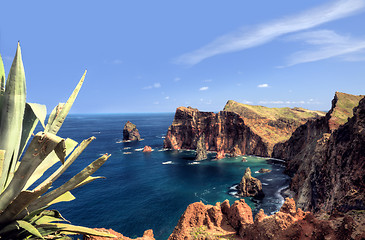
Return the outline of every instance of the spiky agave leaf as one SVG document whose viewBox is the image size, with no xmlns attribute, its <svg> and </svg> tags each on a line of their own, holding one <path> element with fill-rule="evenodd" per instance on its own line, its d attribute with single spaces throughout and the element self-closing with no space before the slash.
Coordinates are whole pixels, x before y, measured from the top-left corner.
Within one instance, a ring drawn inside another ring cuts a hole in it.
<svg viewBox="0 0 365 240">
<path fill-rule="evenodd" d="M 5 190 L 1 193 L 0 198 L 0 211 L 3 211 L 10 203 L 19 194 L 26 184 L 28 180 L 39 165 L 52 151 L 56 152 L 57 156 L 64 157 L 65 151 L 64 153 L 65 144 L 63 139 L 52 134 L 48 133 L 47 134 L 40 132 L 33 138 L 26 152 L 23 157 L 21 162 L 11 181 Z"/>
<path fill-rule="evenodd" d="M 5 90 L 5 72 L 3 62 L 1 55 L 0 53 L 0 121 L 1 119 L 1 111 L 2 107 L 3 97 Z"/>
<path fill-rule="evenodd" d="M 18 44 L 16 54 L 9 73 L 6 84 L 5 91 L 3 98 L 3 105 L 1 110 L 0 131 L 0 149 L 6 151 L 1 173 L 0 178 L 0 191 L 2 191 L 9 181 L 10 183 L 9 173 L 14 171 L 17 161 L 22 130 L 22 126 L 25 107 L 26 91 L 24 67 L 22 61 L 20 45 Z"/>
<path fill-rule="evenodd" d="M 36 200 L 36 201 L 28 207 L 29 211 L 32 211 L 40 208 L 50 204 L 51 202 L 65 193 L 74 189 L 81 183 L 94 173 L 94 172 L 102 166 L 110 156 L 111 155 L 105 154 L 104 155 L 93 162 L 85 168 L 79 173 L 73 177 L 68 181 L 61 186 Z"/>
<path fill-rule="evenodd" d="M 45 131 L 48 132 L 55 134 L 57 134 L 70 110 L 81 88 L 84 81 L 87 70 L 86 72 L 86 69 L 78 84 L 71 95 L 68 100 L 64 105 L 59 113 L 54 117 L 53 121 L 48 123 Z"/>
</svg>

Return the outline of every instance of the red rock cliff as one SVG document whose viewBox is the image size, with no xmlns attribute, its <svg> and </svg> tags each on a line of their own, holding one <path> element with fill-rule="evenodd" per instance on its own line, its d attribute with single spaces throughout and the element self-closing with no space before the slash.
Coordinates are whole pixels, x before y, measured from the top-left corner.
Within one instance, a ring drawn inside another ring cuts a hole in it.
<svg viewBox="0 0 365 240">
<path fill-rule="evenodd" d="M 267 145 L 262 141 L 261 137 L 251 131 L 250 127 L 247 127 L 242 117 L 235 113 L 234 112 L 222 111 L 218 113 L 208 112 L 201 112 L 193 108 L 179 107 L 176 111 L 173 123 L 169 128 L 164 143 L 164 147 L 172 149 L 196 149 L 197 136 L 200 136 L 203 132 L 205 136 L 205 142 L 209 151 L 222 151 L 234 155 L 240 155 L 249 154 L 261 156 L 269 156 Z"/>
<path fill-rule="evenodd" d="M 179 221 L 172 234 L 170 235 L 169 240 L 211 239 L 242 239 L 247 240 L 278 239 L 282 240 L 303 239 L 327 239 L 331 240 L 354 239 L 362 239 L 364 236 L 364 217 L 359 217 L 355 215 L 337 216 L 326 216 L 326 220 L 321 219 L 308 212 L 303 212 L 299 207 L 297 210 L 294 200 L 287 198 L 280 211 L 268 217 L 261 209 L 254 219 L 250 208 L 243 199 L 236 201 L 231 207 L 227 199 L 222 203 L 218 203 L 214 206 L 197 202 L 189 205 Z"/>
</svg>

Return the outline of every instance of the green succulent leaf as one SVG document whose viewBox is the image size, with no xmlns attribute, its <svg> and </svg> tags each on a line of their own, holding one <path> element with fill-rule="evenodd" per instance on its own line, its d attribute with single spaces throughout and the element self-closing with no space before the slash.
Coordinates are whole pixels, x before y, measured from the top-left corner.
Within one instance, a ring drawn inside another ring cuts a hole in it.
<svg viewBox="0 0 365 240">
<path fill-rule="evenodd" d="M 35 182 L 50 168 L 56 163 L 58 162 L 59 158 L 56 153 L 55 150 L 48 155 L 45 159 L 36 169 L 27 182 L 23 189 L 24 190 L 28 189 L 31 185 Z M 66 156 L 70 154 L 76 146 L 77 142 L 71 139 L 68 138 L 65 140 Z"/>
<path fill-rule="evenodd" d="M 47 125 L 46 130 L 47 131 L 54 134 L 57 134 L 70 110 L 81 88 L 84 81 L 87 70 L 86 72 L 86 69 L 78 84 L 71 95 L 68 100 L 64 105 L 58 115 L 57 113 L 56 115 L 50 126 Z"/>
<path fill-rule="evenodd" d="M 79 173 L 73 177 L 68 181 L 64 184 L 58 188 L 48 193 L 35 201 L 35 203 L 30 206 L 29 209 L 31 210 L 39 208 L 45 206 L 49 204 L 54 200 L 68 191 L 69 191 L 75 188 L 86 179 L 93 174 L 96 170 L 100 168 L 110 156 L 111 155 L 105 154 L 104 155 L 93 162 Z"/>
<path fill-rule="evenodd" d="M 49 203 L 48 205 L 50 205 L 61 202 L 68 202 L 73 200 L 76 199 L 69 190 L 68 192 L 67 190 L 67 192 L 63 194 Z"/>
<path fill-rule="evenodd" d="M 56 226 L 54 227 L 63 229 L 60 231 L 66 234 L 87 234 L 97 236 L 105 237 L 116 238 L 116 236 L 112 234 L 95 230 L 90 228 L 80 226 L 76 226 L 68 224 L 62 223 L 55 223 L 51 224 L 47 224 L 50 226 Z"/>
<path fill-rule="evenodd" d="M 26 184 L 28 180 L 31 176 L 35 170 L 50 153 L 59 145 L 65 146 L 64 139 L 57 136 L 49 133 L 45 134 L 40 132 L 33 138 L 26 152 L 23 157 L 21 162 L 11 181 L 5 190 L 1 193 L 0 198 L 0 210 L 3 211 L 10 203 L 13 199 L 17 197 Z"/>
<path fill-rule="evenodd" d="M 27 222 L 22 220 L 17 220 L 19 221 L 16 221 L 19 226 L 20 227 L 24 229 L 33 235 L 39 238 L 44 239 L 43 237 L 37 229 L 38 228 L 36 228 L 31 224 Z"/>
<path fill-rule="evenodd" d="M 44 127 L 44 121 L 47 113 L 46 106 L 44 105 L 33 103 L 26 103 L 22 128 L 22 135 L 21 139 L 19 152 L 18 156 L 18 160 L 19 160 L 29 140 L 33 133 L 35 128 L 39 121 L 40 121 L 43 127 Z"/>
<path fill-rule="evenodd" d="M 82 141 L 80 145 L 75 149 L 65 162 L 65 164 L 61 165 L 54 173 L 38 186 L 37 188 L 41 188 L 45 185 L 52 183 L 58 179 L 58 177 L 62 175 L 67 169 L 77 158 L 83 151 L 95 138 L 96 137 L 91 137 L 87 139 Z"/>
</svg>

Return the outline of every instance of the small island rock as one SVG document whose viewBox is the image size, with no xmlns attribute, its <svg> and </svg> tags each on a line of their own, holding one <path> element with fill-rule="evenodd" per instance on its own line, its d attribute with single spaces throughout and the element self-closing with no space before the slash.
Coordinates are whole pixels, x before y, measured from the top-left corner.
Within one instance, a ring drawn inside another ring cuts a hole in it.
<svg viewBox="0 0 365 240">
<path fill-rule="evenodd" d="M 268 173 L 272 171 L 273 170 L 262 168 L 257 172 L 262 173 Z"/>
<path fill-rule="evenodd" d="M 141 140 L 139 132 L 135 125 L 129 121 L 128 120 L 124 127 L 123 132 L 123 141 L 139 141 Z"/>
<path fill-rule="evenodd" d="M 143 150 L 143 152 L 151 152 L 152 150 L 153 149 L 149 146 L 145 146 Z"/>
<path fill-rule="evenodd" d="M 243 176 L 241 181 L 238 186 L 238 192 L 241 197 L 263 197 L 264 195 L 263 191 L 262 190 L 262 185 L 260 180 L 251 176 L 251 171 L 249 167 L 248 167 L 245 172 L 244 176 Z"/>
</svg>

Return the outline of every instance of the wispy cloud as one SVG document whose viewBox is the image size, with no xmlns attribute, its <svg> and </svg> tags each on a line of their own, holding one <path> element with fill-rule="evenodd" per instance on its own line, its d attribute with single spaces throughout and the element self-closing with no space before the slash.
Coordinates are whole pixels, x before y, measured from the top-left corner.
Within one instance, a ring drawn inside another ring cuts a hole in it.
<svg viewBox="0 0 365 240">
<path fill-rule="evenodd" d="M 123 61 L 119 59 L 116 59 L 112 61 L 112 63 L 118 65 L 123 63 Z"/>
<path fill-rule="evenodd" d="M 161 86 L 161 84 L 159 83 L 155 83 L 152 85 L 150 85 L 142 88 L 145 90 L 155 88 L 160 88 Z"/>
<path fill-rule="evenodd" d="M 297 52 L 291 55 L 288 62 L 288 66 L 296 65 L 297 64 L 317 61 L 335 57 L 340 56 L 346 57 L 343 60 L 350 60 L 350 59 L 359 61 L 364 60 L 364 56 L 361 58 L 353 58 L 347 55 L 361 52 L 365 50 L 365 39 L 355 39 L 348 36 L 343 36 L 338 34 L 333 31 L 329 30 L 320 30 L 316 31 L 313 31 L 301 33 L 295 35 L 289 38 L 291 40 L 303 41 L 308 44 L 316 48 L 311 47 L 311 49 Z"/>
<path fill-rule="evenodd" d="M 312 104 L 320 104 L 320 102 L 313 100 L 315 99 L 311 99 L 307 101 L 302 100 L 300 101 L 288 101 L 278 100 L 264 101 L 260 101 L 257 103 L 262 104 L 266 104 L 283 105 L 295 105 Z"/>
<path fill-rule="evenodd" d="M 208 44 L 192 52 L 187 53 L 177 58 L 175 62 L 182 64 L 194 65 L 206 59 L 214 56 L 220 54 L 239 51 L 264 44 L 282 35 L 312 28 L 321 24 L 332 21 L 352 15 L 365 8 L 365 0 L 339 0 L 303 12 L 298 14 L 258 25 L 250 30 L 241 30 L 219 37 Z"/>
<path fill-rule="evenodd" d="M 212 82 L 212 79 L 205 79 L 207 80 L 203 80 L 203 82 Z"/>
<path fill-rule="evenodd" d="M 256 87 L 261 88 L 265 88 L 269 87 L 269 85 L 265 83 L 266 84 L 260 84 Z"/>
<path fill-rule="evenodd" d="M 205 86 L 203 87 L 202 87 L 198 90 L 201 91 L 205 91 L 209 89 L 209 87 Z"/>
<path fill-rule="evenodd" d="M 175 77 L 174 80 L 176 82 L 180 81 L 182 79 L 178 77 Z"/>
</svg>

